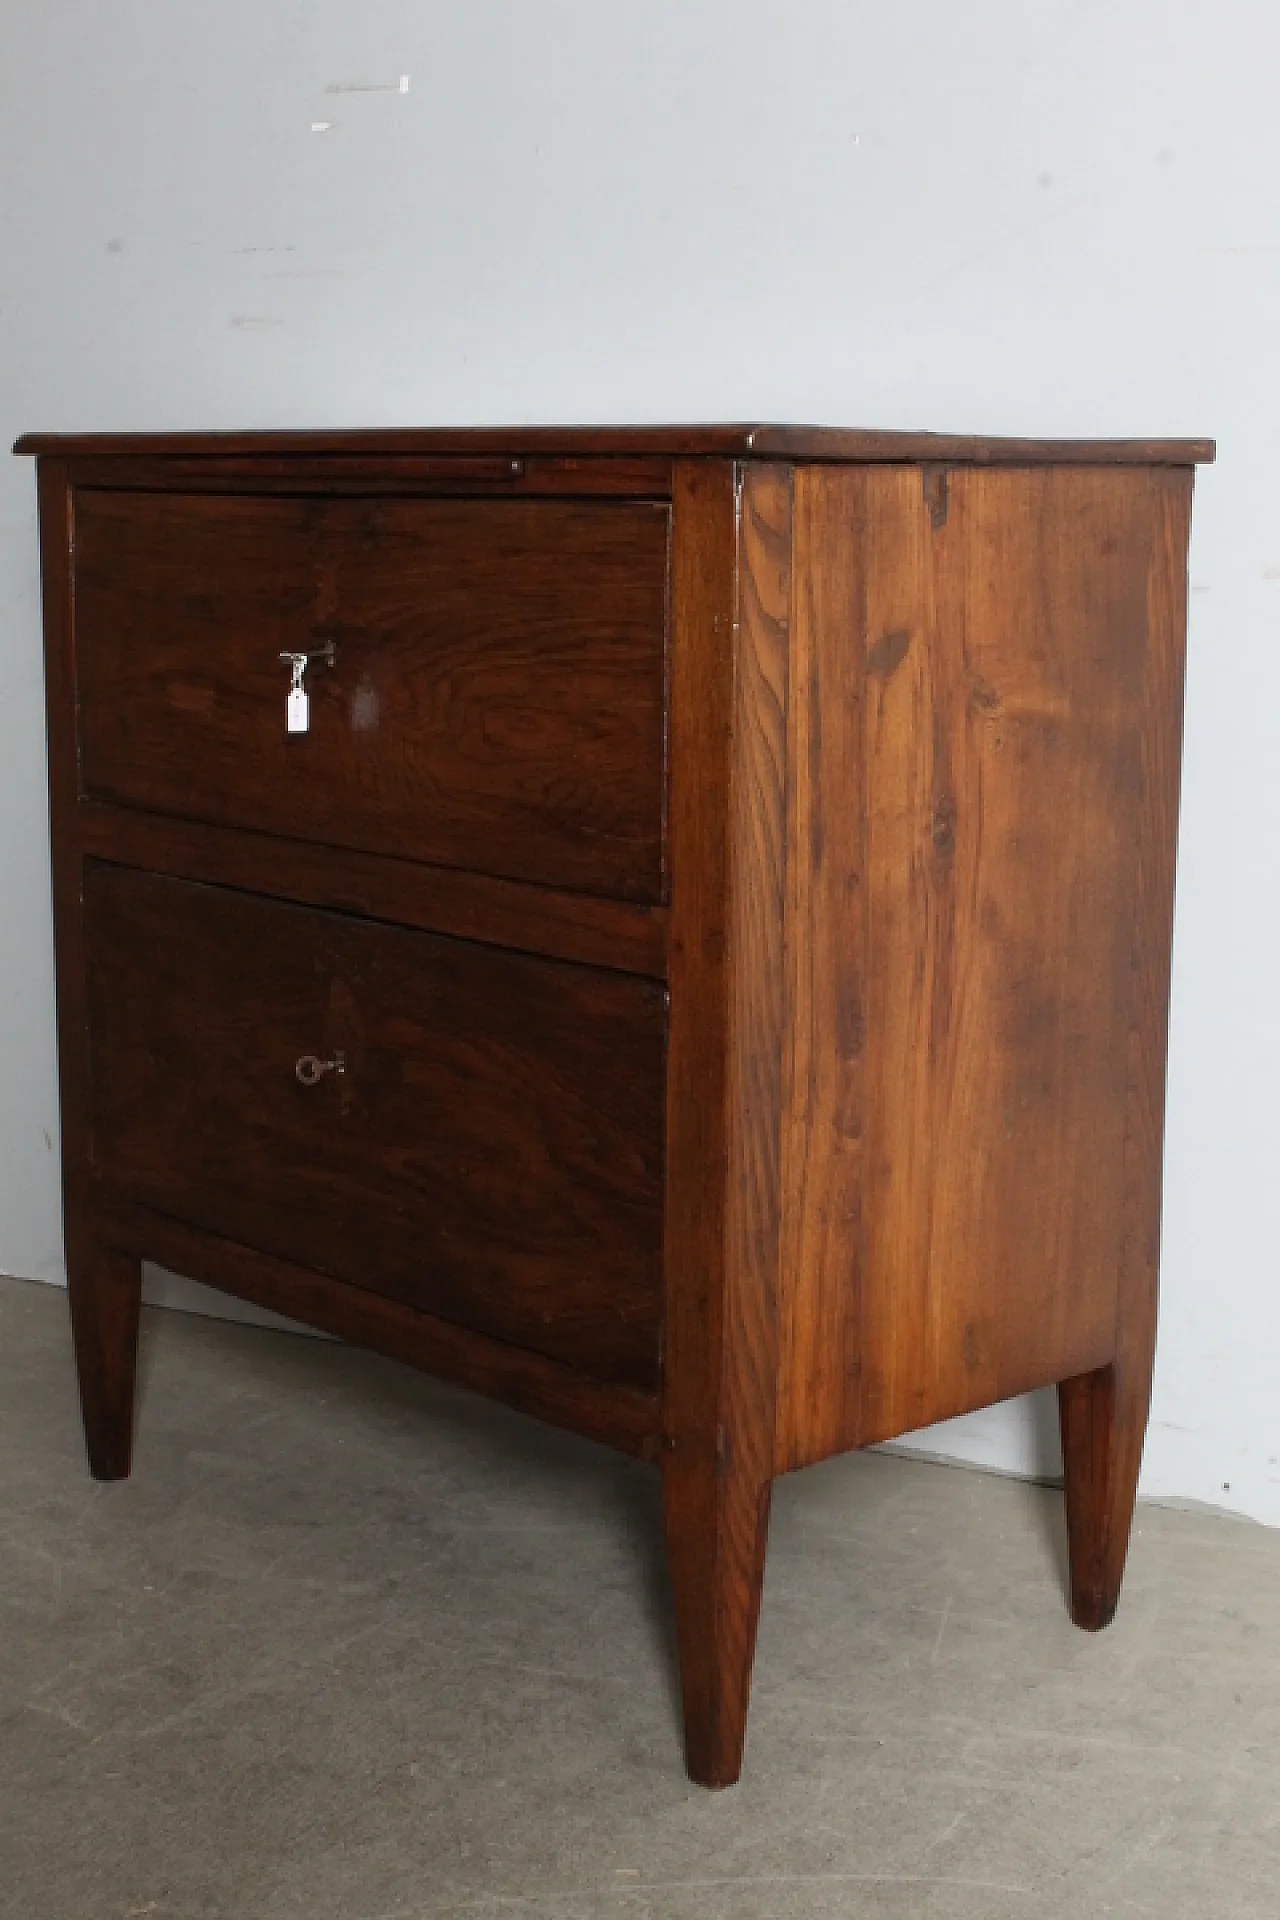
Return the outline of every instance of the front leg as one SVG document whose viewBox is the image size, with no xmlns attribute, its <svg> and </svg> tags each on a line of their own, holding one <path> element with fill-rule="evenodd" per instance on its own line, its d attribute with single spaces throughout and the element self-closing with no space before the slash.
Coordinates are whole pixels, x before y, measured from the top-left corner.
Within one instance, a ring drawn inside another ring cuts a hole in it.
<svg viewBox="0 0 1280 1920">
<path fill-rule="evenodd" d="M 687 1768 L 693 1781 L 715 1789 L 736 1783 L 741 1769 L 757 1626 L 763 1583 L 771 1481 L 700 1448 L 682 1453 L 678 1446 L 664 1459 L 663 1480 L 666 1539 L 673 1591 L 682 1688 Z"/>
<path fill-rule="evenodd" d="M 94 1478 L 106 1481 L 128 1477 L 131 1461 L 142 1268 L 140 1258 L 120 1253 L 102 1240 L 91 1226 L 83 1225 L 68 1236 L 67 1255 L 69 1297 L 83 1423 L 90 1470 Z"/>
</svg>

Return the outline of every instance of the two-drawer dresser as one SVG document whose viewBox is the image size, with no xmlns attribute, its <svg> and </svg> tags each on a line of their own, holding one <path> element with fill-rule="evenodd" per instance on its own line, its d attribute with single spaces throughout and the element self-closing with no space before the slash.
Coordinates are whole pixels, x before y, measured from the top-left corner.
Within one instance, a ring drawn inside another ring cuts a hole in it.
<svg viewBox="0 0 1280 1920">
<path fill-rule="evenodd" d="M 1052 1382 L 1060 1389 L 1074 1618 L 1102 1627 L 1117 1604 L 1147 1413 L 1154 1342 L 1164 1075 L 1190 493 L 1208 442 L 1038 443 L 808 429 L 708 428 L 35 437 L 43 560 L 67 1268 L 89 1464 L 102 1479 L 129 1471 L 141 1262 L 145 1258 L 660 1463 L 691 1775 L 712 1786 L 738 1777 L 774 1476 Z"/>
</svg>

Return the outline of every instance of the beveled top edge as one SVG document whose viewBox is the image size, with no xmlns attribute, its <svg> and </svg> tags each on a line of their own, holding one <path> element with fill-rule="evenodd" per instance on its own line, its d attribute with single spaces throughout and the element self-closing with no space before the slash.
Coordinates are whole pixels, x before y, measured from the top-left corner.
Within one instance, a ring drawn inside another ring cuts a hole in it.
<svg viewBox="0 0 1280 1920">
<path fill-rule="evenodd" d="M 761 458 L 808 461 L 998 465 L 1094 464 L 1187 466 L 1212 462 L 1216 445 L 1209 439 L 1132 440 L 1047 440 L 770 424 L 724 424 L 703 425 L 470 428 L 23 434 L 14 445 L 14 454 L 57 457 L 306 455 L 409 455 L 503 453 L 572 458 L 619 455 Z"/>
</svg>

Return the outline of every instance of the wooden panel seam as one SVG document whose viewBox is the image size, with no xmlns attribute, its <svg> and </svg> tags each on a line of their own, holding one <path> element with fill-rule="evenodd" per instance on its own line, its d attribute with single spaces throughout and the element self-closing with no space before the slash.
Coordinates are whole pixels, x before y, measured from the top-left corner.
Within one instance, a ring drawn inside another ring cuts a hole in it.
<svg viewBox="0 0 1280 1920">
<path fill-rule="evenodd" d="M 661 980 L 667 976 L 667 910 L 587 894 L 567 893 L 493 876 L 303 842 L 83 799 L 78 808 L 80 844 L 86 856 L 258 894 L 482 943 Z"/>
</svg>

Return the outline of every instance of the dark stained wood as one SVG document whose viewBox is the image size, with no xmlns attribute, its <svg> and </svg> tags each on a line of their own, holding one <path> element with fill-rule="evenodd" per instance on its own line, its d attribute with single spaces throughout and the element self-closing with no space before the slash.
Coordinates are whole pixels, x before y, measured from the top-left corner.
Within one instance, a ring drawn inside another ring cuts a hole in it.
<svg viewBox="0 0 1280 1920">
<path fill-rule="evenodd" d="M 520 1411 L 646 1460 L 658 1453 L 658 1405 L 655 1396 L 601 1383 L 545 1357 L 506 1344 L 345 1283 L 193 1229 L 146 1208 L 109 1198 L 101 1206 L 102 1232 L 110 1249 L 122 1248 L 250 1302 L 502 1402 Z"/>
<path fill-rule="evenodd" d="M 70 462 L 72 487 L 161 491 L 189 491 L 258 494 L 392 496 L 410 498 L 421 495 L 603 497 L 670 499 L 672 460 L 662 456 L 636 456 L 606 459 L 532 456 L 521 457 L 369 453 L 204 454 L 185 457 L 152 453 L 91 456 Z"/>
<path fill-rule="evenodd" d="M 141 1262 L 106 1250 L 98 1236 L 89 1183 L 89 1083 L 87 981 L 80 894 L 80 869 L 75 792 L 78 749 L 70 555 L 73 542 L 73 501 L 65 465 L 56 460 L 41 462 L 38 477 L 48 725 L 48 761 L 54 918 L 65 1263 L 84 1432 L 91 1474 L 97 1479 L 112 1480 L 128 1476 L 133 1436 L 137 1335 L 141 1285 Z"/>
<path fill-rule="evenodd" d="M 1116 1611 L 1128 1545 L 1149 1409 L 1156 1336 L 1166 1064 L 1186 622 L 1186 570 L 1191 488 L 1179 475 L 1153 474 L 1146 485 L 1152 529 L 1147 549 L 1145 677 L 1137 735 L 1137 785 L 1124 828 L 1131 847 L 1128 1006 L 1122 1221 L 1114 1359 L 1106 1368 L 1062 1382 L 1059 1390 L 1069 1548 L 1072 1618 L 1091 1631 L 1106 1626 Z"/>
<path fill-rule="evenodd" d="M 951 474 L 946 522 L 935 526 L 917 472 L 810 473 L 798 482 L 797 526 L 814 547 L 796 565 L 817 587 L 802 632 L 808 712 L 791 714 L 798 784 L 790 846 L 809 869 L 792 875 L 790 939 L 797 994 L 795 1073 L 788 1124 L 788 1250 L 780 1452 L 787 1466 L 878 1440 L 1110 1362 L 1128 1206 L 1126 1083 L 1135 1001 L 1133 902 L 1140 878 L 1135 813 L 1142 803 L 1143 734 L 1175 726 L 1167 701 L 1151 716 L 1149 584 L 1167 490 L 1187 487 L 1177 475 L 1085 469 L 1072 472 Z M 1142 1171 L 1149 1207 L 1159 1160 Z M 1158 927 L 1146 927 L 1143 945 L 1168 946 Z"/>
<path fill-rule="evenodd" d="M 663 891 L 662 811 L 668 511 L 661 504 L 420 500 L 302 500 L 83 491 L 77 495 L 76 605 L 82 787 L 88 795 L 163 813 L 571 889 L 657 902 Z M 312 652 L 336 644 L 336 664 L 309 670 L 310 731 L 290 737 L 284 721 L 291 674 L 281 651 Z"/>
<path fill-rule="evenodd" d="M 790 473 L 767 467 L 751 469 L 743 479 L 739 520 L 729 469 L 678 472 L 672 722 L 672 1023 L 668 1097 L 667 1298 L 664 1358 L 664 1496 L 682 1675 L 688 1767 L 693 1779 L 716 1788 L 736 1781 L 741 1767 L 774 1466 L 781 1106 L 786 678 Z"/>
<path fill-rule="evenodd" d="M 1214 442 L 1204 439 L 1046 440 L 755 423 L 720 423 L 645 427 L 579 426 L 235 432 L 196 432 L 173 434 L 25 434 L 15 443 L 14 453 L 75 459 L 123 456 L 229 457 L 243 455 L 498 455 L 577 458 L 652 457 L 758 458 L 803 461 L 1035 465 L 1052 464 L 1193 465 L 1214 459 Z"/>
<path fill-rule="evenodd" d="M 83 801 L 77 824 L 84 854 L 153 871 L 212 882 L 490 944 L 657 978 L 666 977 L 666 909 L 538 888 L 485 875 L 321 847 Z"/>
<path fill-rule="evenodd" d="M 659 1340 L 665 992 L 649 982 L 358 921 L 115 867 L 88 866 L 85 883 L 92 1045 L 93 1162 L 106 1185 L 156 1211 L 577 1367 L 599 1379 L 650 1391 L 656 1386 Z M 310 1087 L 298 1083 L 296 1061 L 345 1055 L 345 1069 Z"/>
<path fill-rule="evenodd" d="M 741 1607 L 733 1634 L 724 1633 L 723 1587 L 748 1588 L 763 1572 L 765 1513 L 745 1568 L 729 1568 L 723 1556 L 720 1412 L 723 1368 L 727 1157 L 727 991 L 729 838 L 728 799 L 737 587 L 736 475 L 731 465 L 678 467 L 675 476 L 672 562 L 669 981 L 671 997 L 667 1083 L 667 1158 L 662 1406 L 664 1518 L 682 1688 L 686 1760 L 690 1775 L 704 1785 L 723 1785 L 735 1776 L 734 1703 L 745 1701 L 753 1649 L 742 1645 Z"/>
</svg>

